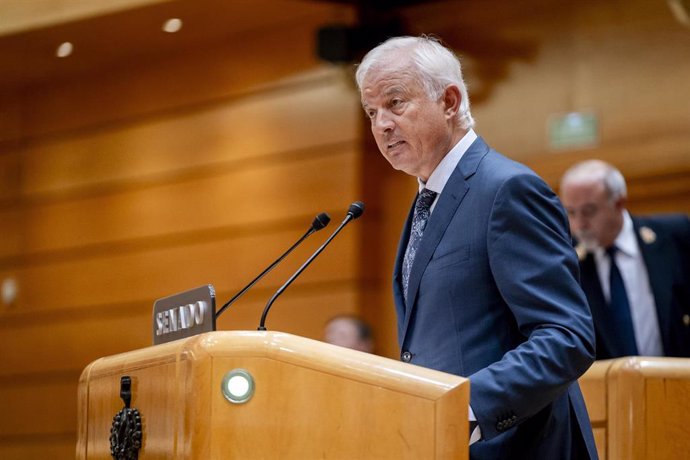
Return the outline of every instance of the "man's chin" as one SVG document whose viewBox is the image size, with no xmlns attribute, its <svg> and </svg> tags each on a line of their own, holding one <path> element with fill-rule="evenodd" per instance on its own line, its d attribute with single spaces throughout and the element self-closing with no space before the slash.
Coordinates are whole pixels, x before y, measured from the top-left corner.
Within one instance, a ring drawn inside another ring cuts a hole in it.
<svg viewBox="0 0 690 460">
<path fill-rule="evenodd" d="M 389 160 L 390 163 L 395 170 L 400 171 L 406 174 L 417 177 L 416 176 L 415 171 L 411 167 L 410 165 L 402 161 L 393 161 Z"/>
</svg>

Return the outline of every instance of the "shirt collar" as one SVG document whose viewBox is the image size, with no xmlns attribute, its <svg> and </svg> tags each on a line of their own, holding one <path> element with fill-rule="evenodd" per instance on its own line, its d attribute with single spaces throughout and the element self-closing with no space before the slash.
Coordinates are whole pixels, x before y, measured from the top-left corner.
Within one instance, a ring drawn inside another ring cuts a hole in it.
<svg viewBox="0 0 690 460">
<path fill-rule="evenodd" d="M 459 162 L 471 145 L 478 137 L 473 129 L 469 129 L 468 131 L 460 140 L 444 157 L 432 173 L 426 183 L 418 178 L 419 189 L 420 193 L 424 188 L 431 190 L 440 194 L 445 186 L 448 180 Z"/>
<path fill-rule="evenodd" d="M 624 219 L 621 231 L 614 242 L 615 246 L 623 253 L 630 256 L 636 256 L 638 252 L 638 247 L 633 226 L 632 220 L 626 209 L 623 216 Z"/>
</svg>

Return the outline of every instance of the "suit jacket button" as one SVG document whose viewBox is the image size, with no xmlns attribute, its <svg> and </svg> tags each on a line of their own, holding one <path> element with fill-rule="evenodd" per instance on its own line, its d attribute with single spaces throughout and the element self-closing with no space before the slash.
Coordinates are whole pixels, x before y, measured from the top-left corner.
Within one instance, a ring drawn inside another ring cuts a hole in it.
<svg viewBox="0 0 690 460">
<path fill-rule="evenodd" d="M 412 358 L 412 354 L 408 351 L 404 351 L 401 356 L 401 360 L 404 362 L 408 363 L 410 362 Z"/>
<path fill-rule="evenodd" d="M 497 431 L 501 432 L 504 431 L 505 427 L 505 423 L 502 421 L 501 421 L 497 423 L 496 427 Z"/>
<path fill-rule="evenodd" d="M 682 320 L 685 327 L 690 326 L 690 315 L 688 314 L 684 314 L 682 318 Z"/>
</svg>

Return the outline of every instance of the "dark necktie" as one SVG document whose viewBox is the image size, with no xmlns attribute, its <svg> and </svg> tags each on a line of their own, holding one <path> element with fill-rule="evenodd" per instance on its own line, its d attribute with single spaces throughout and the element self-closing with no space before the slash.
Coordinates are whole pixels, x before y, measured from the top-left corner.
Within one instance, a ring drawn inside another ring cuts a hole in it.
<svg viewBox="0 0 690 460">
<path fill-rule="evenodd" d="M 611 321 L 614 329 L 609 332 L 616 335 L 619 339 L 619 344 L 621 348 L 619 352 L 621 356 L 637 355 L 638 353 L 631 316 L 630 306 L 623 279 L 615 261 L 615 254 L 618 249 L 614 245 L 605 250 L 610 260 L 610 313 Z"/>
<path fill-rule="evenodd" d="M 430 208 L 437 194 L 436 192 L 424 188 L 419 194 L 415 203 L 408 244 L 405 253 L 402 266 L 402 284 L 405 301 L 407 304 L 407 294 L 410 274 L 417 250 L 430 215 Z"/>
</svg>

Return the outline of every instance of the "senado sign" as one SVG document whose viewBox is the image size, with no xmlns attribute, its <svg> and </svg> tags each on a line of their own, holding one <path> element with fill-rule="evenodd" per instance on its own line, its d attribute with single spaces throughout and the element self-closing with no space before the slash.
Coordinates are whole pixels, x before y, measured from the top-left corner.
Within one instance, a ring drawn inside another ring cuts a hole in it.
<svg viewBox="0 0 690 460">
<path fill-rule="evenodd" d="M 215 292 L 212 285 L 206 285 L 197 288 L 160 299 L 154 303 L 153 312 L 153 341 L 154 345 L 192 336 L 201 333 L 215 330 Z"/>
</svg>

